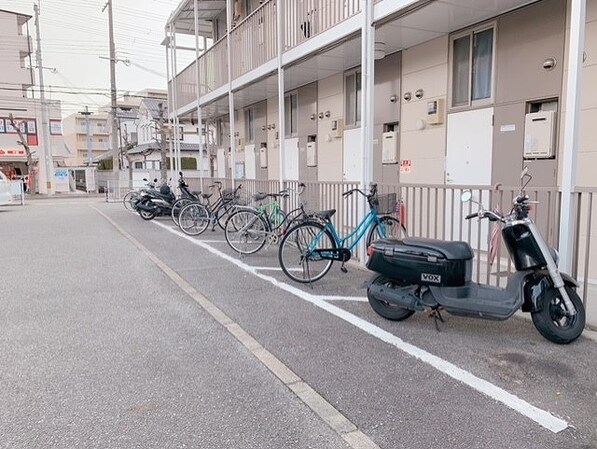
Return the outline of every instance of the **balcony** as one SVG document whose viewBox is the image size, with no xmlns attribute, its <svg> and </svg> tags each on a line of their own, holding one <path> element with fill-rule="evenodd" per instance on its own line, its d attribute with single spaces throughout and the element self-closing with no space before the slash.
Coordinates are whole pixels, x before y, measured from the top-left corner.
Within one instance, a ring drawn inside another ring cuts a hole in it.
<svg viewBox="0 0 597 449">
<path fill-rule="evenodd" d="M 231 72 L 233 80 L 242 76 L 276 58 L 278 52 L 277 13 L 277 0 L 268 0 L 234 26 L 230 33 L 231 49 Z M 360 0 L 328 0 L 324 2 L 317 0 L 297 0 L 290 2 L 285 2 L 284 23 L 285 32 L 283 45 L 284 51 L 289 50 L 337 25 L 360 12 Z M 228 38 L 224 36 L 198 58 L 200 95 L 203 96 L 227 84 L 228 80 L 227 52 Z M 179 108 L 189 105 L 197 100 L 197 86 L 196 61 L 182 70 L 176 77 L 176 88 L 177 104 Z M 173 95 L 173 82 L 169 81 L 169 96 Z"/>
<path fill-rule="evenodd" d="M 289 50 L 306 41 L 337 25 L 360 12 L 360 0 L 328 0 L 324 2 L 317 0 L 297 0 L 299 1 L 286 2 L 286 8 L 284 12 L 285 33 L 284 40 L 284 50 Z"/>
<path fill-rule="evenodd" d="M 237 78 L 275 58 L 277 54 L 277 33 L 276 0 L 269 0 L 259 7 L 243 20 L 232 30 L 231 35 L 232 48 L 231 53 L 232 75 L 233 79 Z"/>
</svg>

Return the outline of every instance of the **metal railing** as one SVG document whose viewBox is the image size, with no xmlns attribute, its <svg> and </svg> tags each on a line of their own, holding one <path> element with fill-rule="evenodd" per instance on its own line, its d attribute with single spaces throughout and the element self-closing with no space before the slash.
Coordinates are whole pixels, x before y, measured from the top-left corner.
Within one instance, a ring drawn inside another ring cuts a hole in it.
<svg viewBox="0 0 597 449">
<path fill-rule="evenodd" d="M 404 206 L 405 223 L 409 236 L 449 240 L 460 240 L 468 242 L 476 253 L 473 271 L 473 281 L 504 287 L 510 273 L 515 271 L 503 242 L 492 243 L 492 225 L 486 220 L 464 220 L 466 215 L 477 210 L 479 205 L 472 202 L 461 203 L 460 196 L 464 190 L 472 190 L 474 199 L 487 208 L 500 209 L 503 214 L 510 211 L 514 197 L 519 194 L 520 187 L 503 187 L 452 185 L 438 185 L 378 184 L 378 194 L 394 193 Z M 581 285 L 579 293 L 588 311 L 587 323 L 597 327 L 597 291 L 597 220 L 593 219 L 597 209 L 597 188 L 576 188 L 573 194 L 574 214 L 575 218 L 573 242 L 575 255 L 571 274 Z M 359 194 L 343 198 L 342 193 L 360 185 L 355 182 L 306 182 L 305 192 L 300 199 L 292 195 L 282 203 L 284 210 L 294 210 L 302 200 L 308 212 L 332 209 L 337 211 L 331 219 L 339 232 L 346 233 L 355 227 L 359 220 L 359 202 L 364 200 Z M 558 248 L 561 193 L 555 188 L 527 188 L 526 193 L 534 203 L 530 215 L 549 245 Z M 280 188 L 279 180 L 254 180 L 236 179 L 234 185 L 242 184 L 244 195 L 248 197 L 257 192 L 278 192 Z M 233 182 L 228 178 L 187 178 L 191 190 L 207 192 L 214 181 L 221 181 L 223 188 L 232 188 Z M 121 189 L 114 182 L 108 184 L 107 197 L 114 201 L 119 199 L 130 189 L 125 183 Z M 299 181 L 286 181 L 283 187 L 298 190 Z M 490 252 L 491 245 L 496 245 L 495 259 L 491 261 Z M 398 206 L 394 215 L 400 219 L 401 211 Z"/>
<path fill-rule="evenodd" d="M 200 94 L 204 95 L 228 83 L 228 76 L 227 49 L 228 45 L 226 35 L 216 42 L 198 58 L 200 78 Z"/>
<path fill-rule="evenodd" d="M 239 23 L 231 32 L 232 49 L 231 50 L 232 77 L 236 78 L 254 69 L 271 60 L 277 56 L 277 35 L 276 0 L 269 0 L 261 5 Z"/>
<path fill-rule="evenodd" d="M 329 29 L 360 12 L 360 0 L 297 0 L 285 3 L 284 20 L 285 27 L 284 38 L 284 49 L 288 50 Z"/>
<path fill-rule="evenodd" d="M 197 61 L 194 61 L 179 73 L 176 77 L 176 95 L 178 106 L 179 107 L 186 105 L 197 100 L 197 84 L 196 67 Z M 169 81 L 168 84 L 169 98 L 173 98 L 173 81 Z"/>
</svg>

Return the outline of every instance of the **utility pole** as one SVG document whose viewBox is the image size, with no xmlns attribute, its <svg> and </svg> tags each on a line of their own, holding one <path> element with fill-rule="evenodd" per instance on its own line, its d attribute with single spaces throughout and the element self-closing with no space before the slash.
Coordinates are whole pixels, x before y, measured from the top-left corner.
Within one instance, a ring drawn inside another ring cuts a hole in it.
<svg viewBox="0 0 597 449">
<path fill-rule="evenodd" d="M 39 192 L 43 194 L 54 195 L 54 173 L 52 155 L 49 136 L 49 123 L 44 84 L 43 77 L 43 70 L 39 16 L 40 13 L 38 4 L 34 3 L 34 7 L 36 31 L 36 40 L 37 44 L 36 55 L 36 60 L 38 71 L 40 90 L 41 116 L 41 126 L 42 144 L 40 150 L 40 159 L 38 164 L 39 172 Z"/>
<path fill-rule="evenodd" d="M 90 124 L 89 117 L 92 113 L 88 111 L 88 106 L 85 106 L 85 111 L 78 112 L 82 115 L 85 116 L 86 132 L 87 159 L 87 166 L 91 166 L 93 161 L 92 148 L 92 138 L 90 130 Z"/>
<path fill-rule="evenodd" d="M 119 171 L 119 163 L 120 159 L 119 154 L 118 135 L 117 106 L 116 75 L 116 55 L 114 37 L 112 0 L 107 0 L 107 3 L 103 6 L 102 13 L 107 7 L 108 11 L 109 33 L 110 65 L 110 80 L 111 86 L 110 90 L 111 94 L 111 119 L 112 123 L 111 128 L 111 145 L 113 153 L 113 171 Z"/>
</svg>

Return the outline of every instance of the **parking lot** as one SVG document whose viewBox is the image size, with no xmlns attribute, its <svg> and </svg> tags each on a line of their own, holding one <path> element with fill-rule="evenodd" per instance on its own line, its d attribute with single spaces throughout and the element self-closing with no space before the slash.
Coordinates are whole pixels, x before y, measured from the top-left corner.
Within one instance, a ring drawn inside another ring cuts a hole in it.
<svg viewBox="0 0 597 449">
<path fill-rule="evenodd" d="M 446 316 L 438 332 L 432 319 L 420 313 L 399 324 L 382 319 L 369 307 L 363 285 L 370 275 L 365 269 L 351 263 L 345 275 L 336 264 L 325 278 L 312 285 L 293 284 L 278 267 L 276 246 L 269 247 L 252 256 L 240 257 L 229 248 L 220 229 L 194 238 L 181 233 L 168 217 L 146 222 L 117 204 L 86 200 L 45 200 L 0 210 L 4 257 L 0 262 L 4 274 L 0 293 L 4 306 L 5 335 L 1 340 L 0 447 L 137 447 L 280 447 L 573 448 L 597 448 L 597 342 L 588 334 L 569 346 L 557 346 L 542 338 L 529 321 L 518 317 L 501 323 Z"/>
</svg>

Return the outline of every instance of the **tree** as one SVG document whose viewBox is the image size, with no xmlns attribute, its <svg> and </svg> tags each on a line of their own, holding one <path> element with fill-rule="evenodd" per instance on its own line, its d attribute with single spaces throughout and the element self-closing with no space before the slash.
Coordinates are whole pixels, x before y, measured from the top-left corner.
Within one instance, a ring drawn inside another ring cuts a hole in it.
<svg viewBox="0 0 597 449">
<path fill-rule="evenodd" d="M 35 189 L 36 183 L 33 167 L 33 163 L 32 154 L 31 150 L 27 142 L 26 136 L 24 136 L 20 128 L 21 124 L 26 122 L 22 121 L 18 123 L 15 122 L 14 117 L 11 112 L 9 115 L 9 120 L 11 125 L 16 131 L 20 140 L 17 141 L 17 144 L 21 145 L 25 150 L 27 159 L 26 164 L 30 181 L 30 185 L 33 186 L 33 190 Z"/>
</svg>

